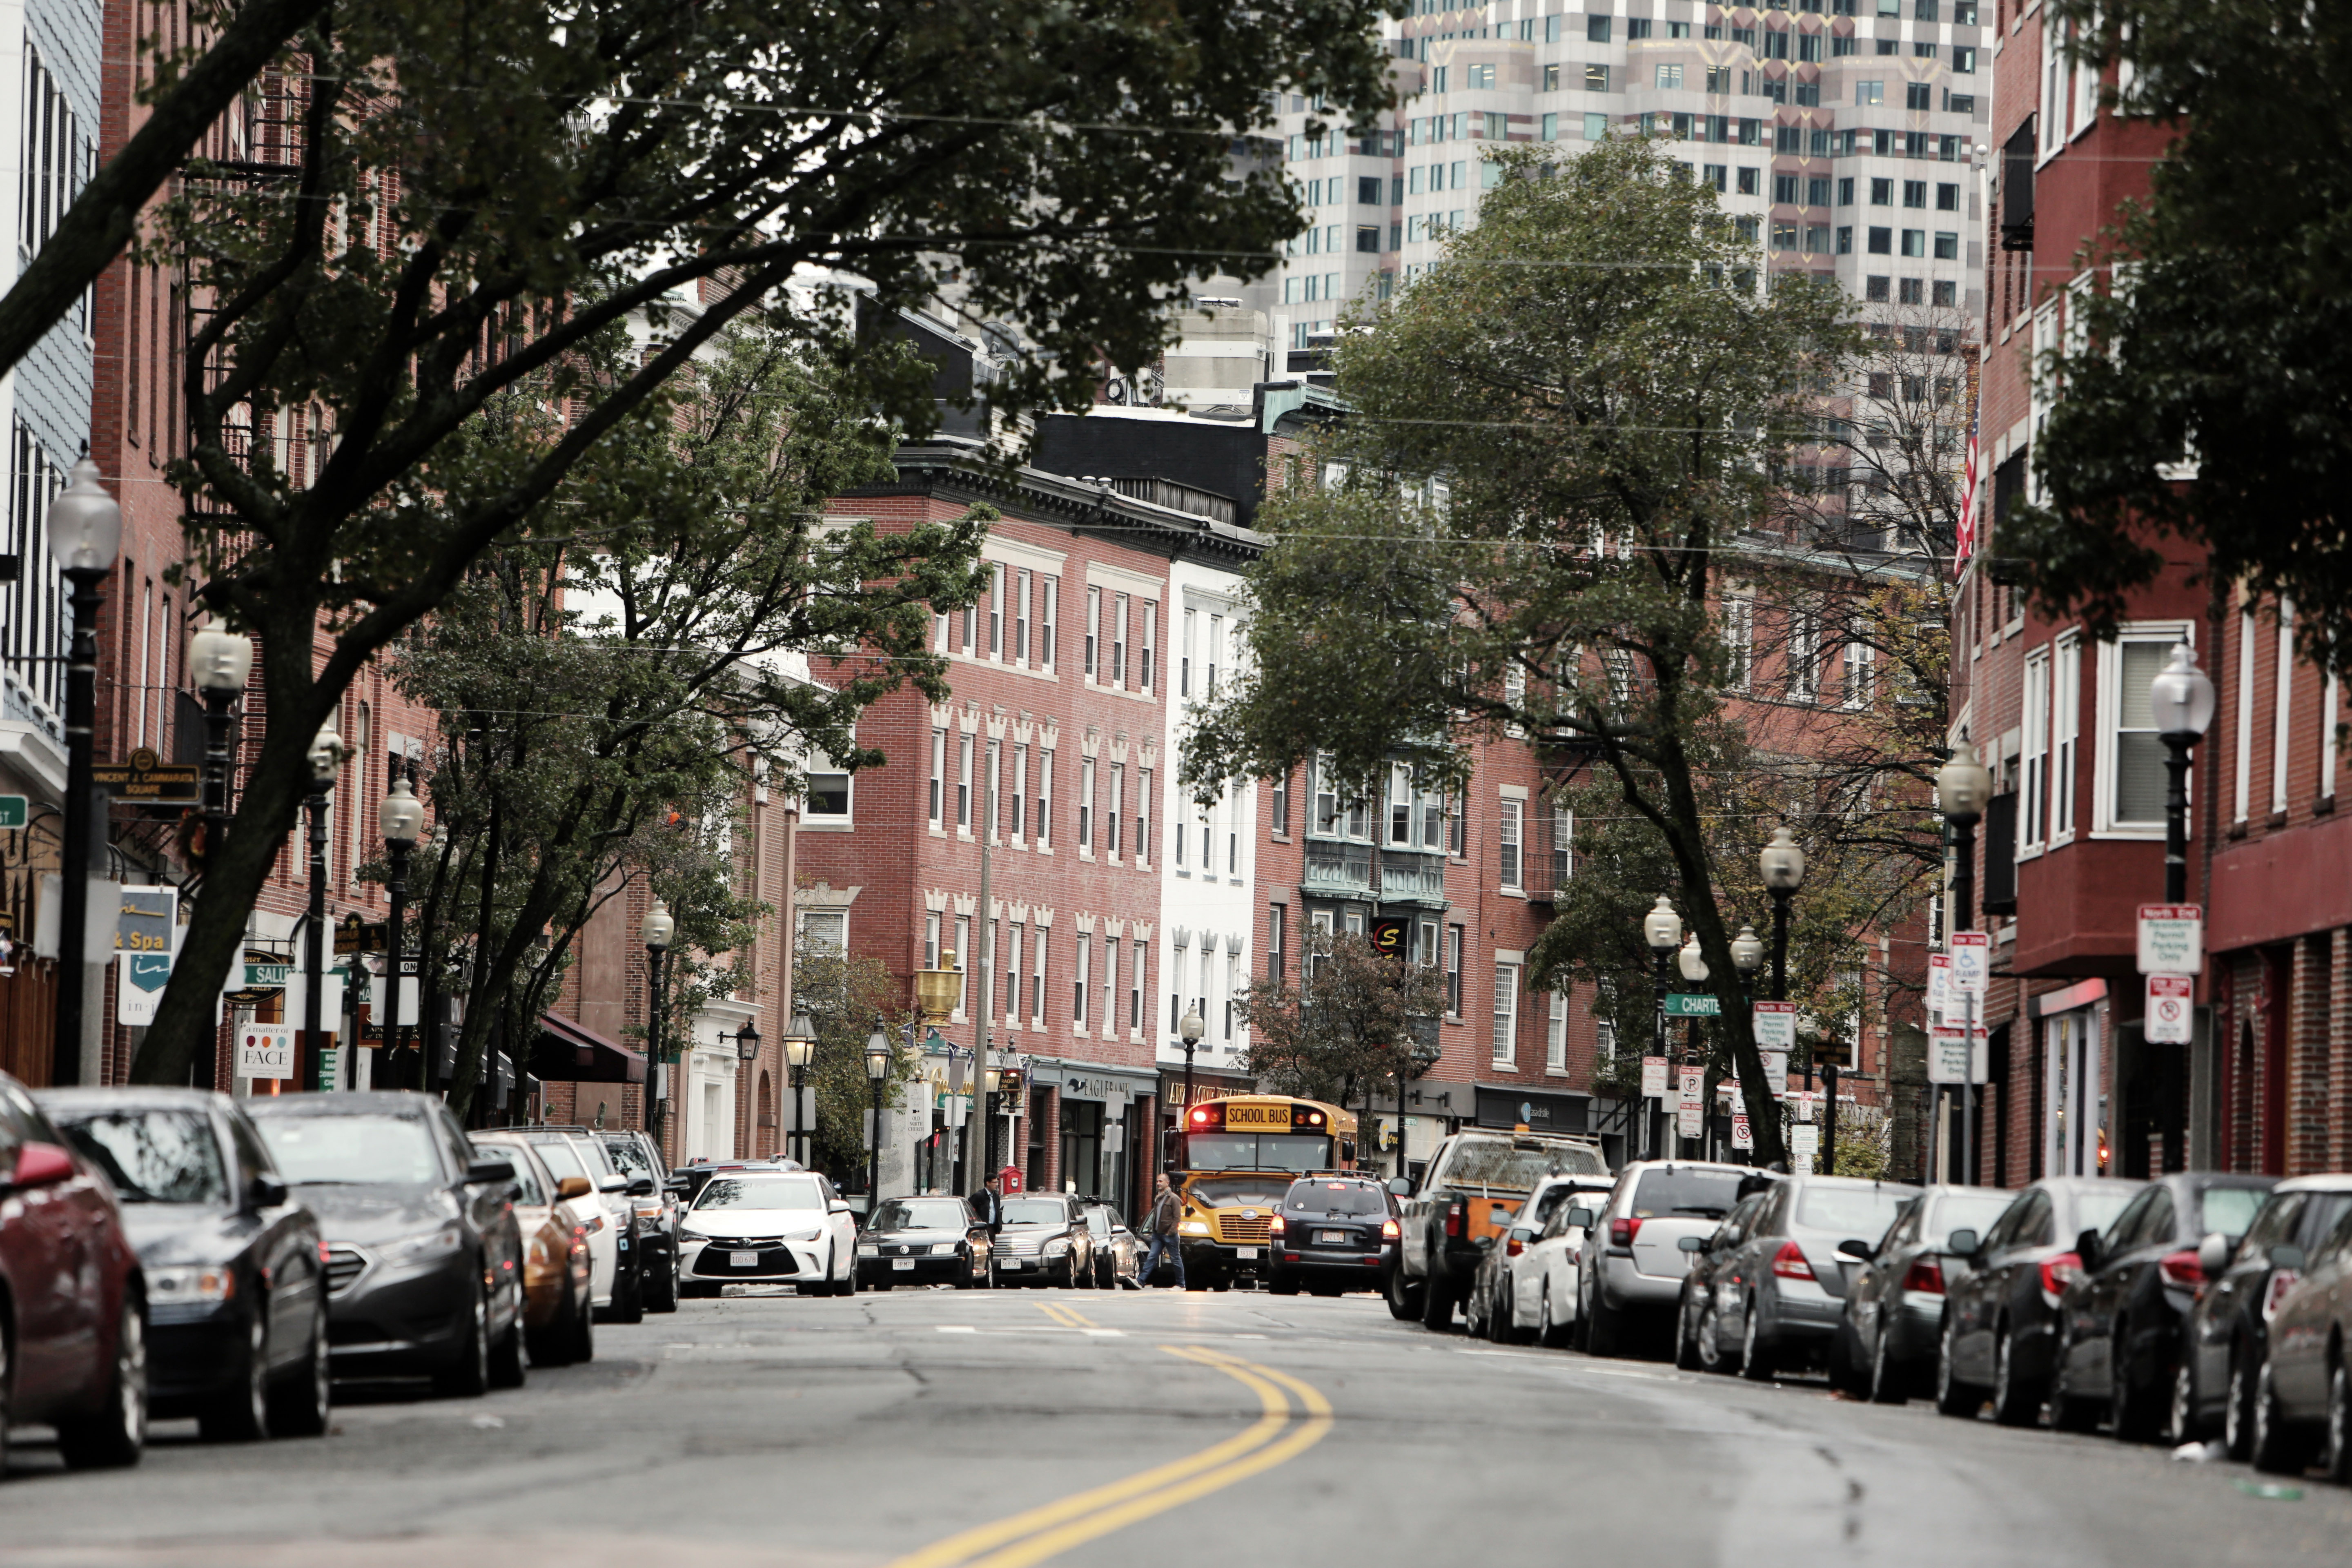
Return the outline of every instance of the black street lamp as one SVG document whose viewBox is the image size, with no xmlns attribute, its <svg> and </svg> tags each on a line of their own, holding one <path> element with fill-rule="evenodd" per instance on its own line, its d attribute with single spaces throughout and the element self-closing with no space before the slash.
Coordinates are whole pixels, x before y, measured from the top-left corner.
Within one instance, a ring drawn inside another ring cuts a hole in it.
<svg viewBox="0 0 2352 1568">
<path fill-rule="evenodd" d="M 1676 956 L 1676 965 L 1687 989 L 1694 991 L 1708 978 L 1710 973 L 1699 947 L 1696 933 L 1693 930 Z M 1685 1066 L 1700 1067 L 1704 1062 L 1698 1040 L 1699 1022 L 1696 1016 L 1686 1019 Z M 1711 1106 L 1701 1104 L 1702 1130 L 1700 1139 L 1704 1153 L 1705 1127 L 1712 1110 Z"/>
<path fill-rule="evenodd" d="M 2187 901 L 2187 785 L 2190 752 L 2210 724 L 2216 705 L 2212 682 L 2195 663 L 2191 649 L 2184 643 L 2173 646 L 2165 668 L 2150 681 L 2150 704 L 2153 721 L 2167 750 L 2168 784 L 2166 804 L 2166 901 L 2176 905 Z"/>
<path fill-rule="evenodd" d="M 1001 1068 L 991 1067 L 981 1075 L 984 1099 L 984 1113 L 981 1152 L 982 1165 L 976 1186 L 984 1186 L 987 1176 L 995 1172 L 994 1140 L 998 1101 L 1003 1077 Z"/>
<path fill-rule="evenodd" d="M 645 1095 L 645 1126 L 660 1140 L 663 1121 L 656 1107 L 662 1061 L 662 1029 L 664 960 L 675 931 L 675 921 L 657 897 L 642 921 L 640 937 L 648 955 L 647 1079 Z"/>
<path fill-rule="evenodd" d="M 866 1217 L 870 1228 L 879 1200 L 879 1156 L 882 1136 L 883 1100 L 894 1052 L 882 1019 L 878 1015 L 866 1046 L 866 1069 L 872 1085 L 873 1110 L 869 1156 L 869 1175 Z"/>
<path fill-rule="evenodd" d="M 1195 1003 L 1180 1019 L 1180 1037 L 1178 1043 L 1184 1054 L 1184 1113 L 1178 1121 L 1178 1147 L 1182 1148 L 1183 1130 L 1194 1101 L 1193 1064 L 1194 1054 L 1204 1033 L 1204 1022 Z M 1182 1161 L 1171 1159 L 1166 1165 L 1171 1173 L 1182 1168 Z"/>
<path fill-rule="evenodd" d="M 308 752 L 312 784 L 307 799 L 310 857 L 308 930 L 305 966 L 304 1041 L 313 1066 L 314 1088 L 321 1092 L 334 1089 L 327 1067 L 328 1058 L 320 1037 L 322 1005 L 329 841 L 326 820 L 329 795 L 343 759 L 343 742 L 331 722 L 320 729 Z"/>
<path fill-rule="evenodd" d="M 1741 977 L 1743 1003 L 1750 1006 L 1752 1015 L 1755 977 L 1765 958 L 1765 946 L 1755 931 L 1751 922 L 1744 922 L 1739 934 L 1730 944 L 1735 965 Z M 1745 1086 L 1739 1083 L 1737 1062 L 1734 1062 L 1735 1104 L 1744 1107 Z M 1751 1161 L 1752 1157 L 1752 1131 L 1751 1128 Z"/>
<path fill-rule="evenodd" d="M 380 806 L 380 831 L 388 853 L 389 871 L 386 884 L 389 906 L 386 928 L 386 1007 L 382 1025 L 384 1049 L 388 1060 L 396 1049 L 400 1025 L 409 857 L 421 835 L 425 811 L 404 773 L 396 773 Z M 429 1089 L 429 1058 L 420 1045 L 418 1089 Z"/>
<path fill-rule="evenodd" d="M 1662 894 L 1643 921 L 1644 939 L 1654 953 L 1654 1055 L 1663 1059 L 1667 1054 L 1665 997 L 1669 984 L 1668 961 L 1682 941 L 1683 924 L 1666 896 Z M 1664 1116 L 1663 1100 L 1658 1116 Z"/>
<path fill-rule="evenodd" d="M 804 1091 L 807 1069 L 816 1043 L 814 1026 L 805 1011 L 799 1011 L 792 1017 L 788 1035 L 782 1043 L 784 1058 L 790 1073 L 790 1084 L 794 1095 L 794 1158 L 805 1167 L 808 1162 L 808 1138 L 805 1113 Z"/>
<path fill-rule="evenodd" d="M 98 588 L 110 573 L 119 553 L 122 516 L 95 462 L 85 454 L 72 469 L 70 484 L 49 504 L 45 521 L 49 550 L 71 586 L 72 627 L 66 692 L 67 784 L 63 813 L 58 992 L 55 1010 L 51 1084 L 67 1087 L 81 1081 L 90 861 L 95 840 L 103 834 L 103 814 L 97 803 L 93 751 L 97 618 L 102 602 Z"/>
<path fill-rule="evenodd" d="M 203 774 L 204 858 L 217 854 L 229 812 L 230 781 L 233 763 L 230 710 L 248 684 L 254 652 L 251 638 L 211 626 L 194 632 L 189 641 L 190 679 L 201 693 L 205 710 L 205 746 Z"/>
<path fill-rule="evenodd" d="M 1953 909 L 1946 931 L 1948 952 L 1952 934 L 1973 928 L 1975 828 L 1991 790 L 1990 774 L 1979 762 L 1964 729 L 1937 776 L 1937 808 L 1952 828 L 1954 838 Z M 1961 1031 L 1964 1068 L 1960 1152 L 1960 1183 L 1974 1184 L 1973 1080 L 1974 1013 L 1971 992 Z"/>
</svg>

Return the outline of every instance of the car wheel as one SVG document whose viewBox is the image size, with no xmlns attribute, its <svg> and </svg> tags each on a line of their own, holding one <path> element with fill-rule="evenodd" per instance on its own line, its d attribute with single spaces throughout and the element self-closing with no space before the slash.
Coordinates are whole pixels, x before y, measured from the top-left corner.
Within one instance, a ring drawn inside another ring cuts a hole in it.
<svg viewBox="0 0 2352 1568">
<path fill-rule="evenodd" d="M 2048 1395 L 2051 1427 L 2056 1431 L 2084 1433 L 2095 1430 L 2099 1421 L 2099 1412 L 2090 1402 L 2073 1393 L 2071 1388 L 2070 1363 L 2073 1358 L 2071 1332 L 2063 1333 L 2058 1347 Z"/>
<path fill-rule="evenodd" d="M 1587 1310 L 1582 1316 L 1582 1334 L 1587 1352 L 1597 1357 L 1612 1357 L 1621 1353 L 1623 1331 L 1620 1313 L 1607 1305 L 1602 1291 L 1596 1282 Z"/>
<path fill-rule="evenodd" d="M 642 1267 L 644 1253 L 639 1249 L 633 1252 L 633 1260 L 625 1279 L 616 1278 L 613 1299 L 606 1314 L 606 1321 L 623 1324 L 640 1323 L 645 1314 L 645 1284 Z"/>
<path fill-rule="evenodd" d="M 449 1397 L 475 1397 L 488 1392 L 490 1377 L 487 1296 L 478 1286 L 459 1347 L 453 1362 L 433 1376 L 437 1394 Z"/>
<path fill-rule="evenodd" d="M 1556 1348 L 1557 1330 L 1552 1319 L 1550 1295 L 1548 1283 L 1540 1300 L 1535 1342 L 1546 1348 Z"/>
<path fill-rule="evenodd" d="M 121 1468 L 138 1463 L 146 1438 L 148 1375 L 144 1335 L 146 1321 L 141 1302 L 126 1291 L 119 1322 L 115 1352 L 97 1406 L 88 1413 L 58 1421 L 58 1448 L 67 1465 L 74 1468 Z"/>
<path fill-rule="evenodd" d="M 658 1275 L 653 1290 L 648 1293 L 646 1302 L 646 1310 L 657 1313 L 674 1313 L 678 1310 L 680 1296 L 680 1262 L 674 1249 Z"/>
<path fill-rule="evenodd" d="M 1760 1299 L 1751 1296 L 1748 1303 L 1743 1323 L 1740 1374 L 1749 1381 L 1770 1381 L 1776 1370 L 1770 1346 L 1762 1337 L 1760 1327 Z"/>
<path fill-rule="evenodd" d="M 1891 1405 L 1906 1403 L 1906 1394 L 1900 1382 L 1900 1370 L 1891 1361 L 1889 1343 L 1891 1337 L 1883 1321 L 1873 1344 L 1868 1381 L 1868 1398 L 1873 1404 Z"/>
<path fill-rule="evenodd" d="M 247 1325 L 247 1342 L 237 1384 L 209 1399 L 198 1415 L 199 1433 L 205 1442 L 249 1442 L 266 1439 L 269 1436 L 267 1337 L 267 1300 L 256 1301 L 254 1313 Z"/>
<path fill-rule="evenodd" d="M 2244 1463 L 2252 1453 L 2254 1373 L 2248 1364 L 2248 1353 L 2242 1345 L 2232 1351 L 2225 1406 L 2223 1438 L 2229 1458 Z"/>
<path fill-rule="evenodd" d="M 2352 1374 L 2342 1363 L 2340 1346 L 2335 1363 L 2330 1372 L 2324 1458 L 2325 1472 L 2328 1479 L 2340 1486 L 2352 1483 Z"/>
<path fill-rule="evenodd" d="M 1973 1418 L 1981 1402 L 1975 1391 L 1960 1380 L 1956 1372 L 1956 1330 L 1948 1316 L 1945 1320 L 1939 1340 L 1936 1376 L 1936 1406 L 1939 1414 L 1949 1416 Z"/>
<path fill-rule="evenodd" d="M 2174 1443 L 2200 1442 L 2204 1440 L 2203 1424 L 2198 1414 L 2193 1369 L 2189 1357 L 2184 1354 L 2175 1370 L 2168 1412 L 2168 1430 Z"/>
<path fill-rule="evenodd" d="M 1420 1296 L 1404 1274 L 1401 1260 L 1390 1269 L 1386 1295 L 1392 1319 L 1402 1321 L 1415 1321 L 1421 1316 L 1422 1307 Z"/>
<path fill-rule="evenodd" d="M 326 1310 L 322 1302 L 316 1313 L 302 1360 L 272 1387 L 268 1417 L 271 1431 L 280 1436 L 319 1436 L 328 1430 L 331 1404 L 331 1369 Z"/>
<path fill-rule="evenodd" d="M 2015 1366 L 2013 1340 L 2005 1323 L 1996 1329 L 1994 1338 L 1994 1379 L 1991 1400 L 1995 1422 L 2005 1426 L 2022 1426 L 2036 1424 L 2040 1415 L 2040 1401 L 2032 1398 L 2023 1385 Z"/>
<path fill-rule="evenodd" d="M 2270 1473 L 2298 1473 L 2308 1465 L 2311 1446 L 2305 1435 L 2289 1426 L 2279 1408 L 2272 1363 L 2266 1358 L 2255 1381 L 2251 1461 L 2256 1469 Z"/>
<path fill-rule="evenodd" d="M 2119 1321 L 2112 1342 L 2110 1414 L 2114 1436 L 2121 1442 L 2147 1443 L 2158 1436 L 2154 1392 L 2161 1368 L 2154 1369 L 2145 1387 L 2137 1378 L 2128 1354 L 2126 1326 Z"/>
<path fill-rule="evenodd" d="M 1276 1273 L 1270 1276 L 1268 1285 L 1269 1293 L 1280 1296 L 1297 1296 L 1301 1287 L 1296 1276 Z"/>
<path fill-rule="evenodd" d="M 1712 1373 L 1727 1374 L 1735 1370 L 1731 1357 L 1722 1347 L 1711 1307 L 1699 1307 L 1695 1314 L 1694 1333 L 1694 1348 L 1703 1370 Z"/>
<path fill-rule="evenodd" d="M 1445 1282 L 1433 1277 L 1424 1281 L 1422 1298 L 1422 1321 L 1424 1328 L 1436 1332 L 1446 1332 L 1452 1330 L 1455 1302 Z"/>
<path fill-rule="evenodd" d="M 587 1363 L 594 1359 L 593 1314 L 590 1308 L 587 1297 L 583 1295 L 573 1320 L 573 1327 L 567 1359 L 576 1363 Z"/>
<path fill-rule="evenodd" d="M 1696 1302 L 1690 1288 L 1685 1283 L 1677 1314 L 1675 1363 L 1678 1369 L 1687 1371 L 1702 1370 L 1695 1321 Z"/>
<path fill-rule="evenodd" d="M 0 1479 L 5 1479 L 7 1467 L 8 1448 L 8 1433 L 11 1421 L 10 1378 L 11 1368 L 9 1357 L 10 1341 L 7 1324 L 4 1319 L 0 1319 Z"/>
<path fill-rule="evenodd" d="M 511 1389 L 525 1386 L 528 1370 L 522 1338 L 521 1312 L 519 1309 L 506 1331 L 492 1346 L 489 1360 L 489 1385 L 494 1388 Z"/>
</svg>

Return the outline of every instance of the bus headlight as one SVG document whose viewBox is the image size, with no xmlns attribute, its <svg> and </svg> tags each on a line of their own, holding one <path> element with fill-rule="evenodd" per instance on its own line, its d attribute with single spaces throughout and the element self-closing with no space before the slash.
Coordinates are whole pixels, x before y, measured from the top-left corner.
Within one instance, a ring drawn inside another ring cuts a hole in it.
<svg viewBox="0 0 2352 1568">
<path fill-rule="evenodd" d="M 1205 1220 L 1192 1219 L 1184 1222 L 1181 1227 L 1182 1234 L 1205 1237 L 1211 1234 L 1211 1227 Z"/>
</svg>

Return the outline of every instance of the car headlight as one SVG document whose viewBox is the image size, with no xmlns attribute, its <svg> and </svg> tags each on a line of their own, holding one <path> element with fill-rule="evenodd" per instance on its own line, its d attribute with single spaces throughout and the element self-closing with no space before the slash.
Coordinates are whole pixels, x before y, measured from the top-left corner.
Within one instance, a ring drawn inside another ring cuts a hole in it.
<svg viewBox="0 0 2352 1568">
<path fill-rule="evenodd" d="M 1206 1236 L 1210 1234 L 1210 1226 L 1206 1221 L 1198 1219 L 1185 1221 L 1181 1227 L 1183 1235 Z"/>
<path fill-rule="evenodd" d="M 1048 1240 L 1042 1248 L 1044 1256 L 1055 1257 L 1069 1251 L 1072 1244 L 1069 1237 L 1056 1237 Z"/>
<path fill-rule="evenodd" d="M 146 1276 L 148 1299 L 152 1305 L 217 1304 L 232 1299 L 236 1292 L 235 1272 L 226 1267 L 169 1267 L 150 1271 Z"/>
<path fill-rule="evenodd" d="M 386 1263 L 402 1263 L 425 1260 L 447 1255 L 459 1249 L 465 1241 L 462 1227 L 453 1220 L 430 1232 L 386 1244 L 380 1249 Z"/>
<path fill-rule="evenodd" d="M 857 1248 L 859 1257 L 879 1257 L 879 1248 L 877 1245 L 868 1244 L 861 1244 Z"/>
<path fill-rule="evenodd" d="M 813 1242 L 821 1238 L 824 1233 L 821 1227 L 807 1230 L 803 1232 L 788 1233 L 788 1239 L 805 1242 Z"/>
</svg>

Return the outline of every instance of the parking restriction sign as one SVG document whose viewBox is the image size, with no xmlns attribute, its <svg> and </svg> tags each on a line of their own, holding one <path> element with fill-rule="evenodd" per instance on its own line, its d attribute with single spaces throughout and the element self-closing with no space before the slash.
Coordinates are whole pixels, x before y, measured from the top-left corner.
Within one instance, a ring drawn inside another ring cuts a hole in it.
<svg viewBox="0 0 2352 1568">
<path fill-rule="evenodd" d="M 2188 975 L 2150 974 L 2146 976 L 2147 991 L 2145 1019 L 2145 1038 L 2151 1043 L 2188 1043 L 2191 1041 L 2194 979 Z"/>
<path fill-rule="evenodd" d="M 1948 983 L 1953 997 L 1985 994 L 1989 973 L 1989 933 L 1981 931 L 1963 931 L 1951 933 L 1948 947 L 1951 961 Z"/>
</svg>

